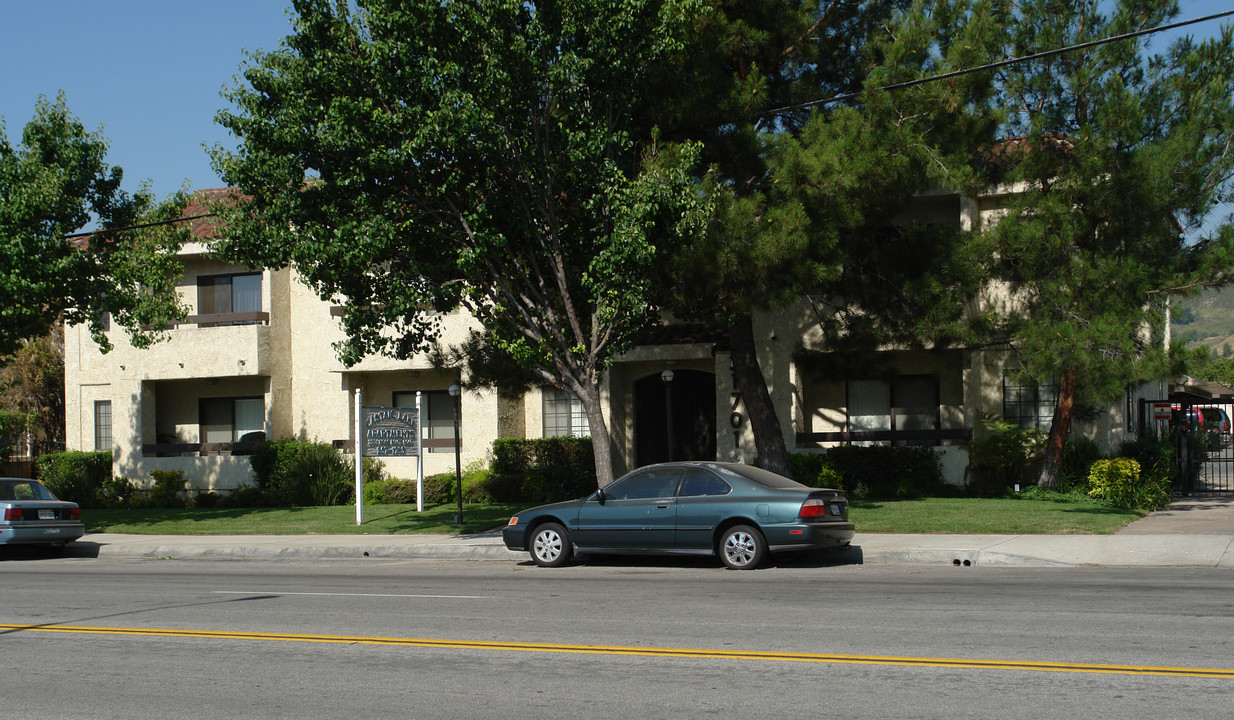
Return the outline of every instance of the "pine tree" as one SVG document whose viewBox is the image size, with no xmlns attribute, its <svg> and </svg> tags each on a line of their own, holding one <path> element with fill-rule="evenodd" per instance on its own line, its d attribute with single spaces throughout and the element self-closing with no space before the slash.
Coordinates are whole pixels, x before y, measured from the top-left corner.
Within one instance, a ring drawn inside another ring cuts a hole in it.
<svg viewBox="0 0 1234 720">
<path fill-rule="evenodd" d="M 662 303 L 677 317 L 696 319 L 728 329 L 734 376 L 751 423 L 760 465 L 783 475 L 790 473 L 783 433 L 757 357 L 752 321 L 755 311 L 784 309 L 810 293 L 824 299 L 833 312 L 819 320 L 837 335 L 869 342 L 938 336 L 962 306 L 955 296 L 976 286 L 961 258 L 960 241 L 929 228 L 888 228 L 888 221 L 922 189 L 966 186 L 974 180 L 970 165 L 976 145 L 988 144 L 996 124 L 983 106 L 990 78 L 973 76 L 898 92 L 882 92 L 879 87 L 985 62 L 1002 35 L 998 3 L 884 1 L 859 4 L 833 1 L 765 0 L 758 2 L 714 2 L 678 64 L 664 72 L 658 93 L 665 105 L 652 113 L 667 138 L 700 141 L 711 170 L 703 186 L 718 208 L 712 223 L 661 267 Z M 820 104 L 815 101 L 856 93 L 848 103 Z M 911 242 L 916 233 L 925 233 L 931 242 Z"/>
<path fill-rule="evenodd" d="M 1228 224 L 1192 240 L 1223 199 L 1229 198 L 1234 161 L 1229 144 L 1234 132 L 1234 48 L 1230 27 L 1206 43 L 1183 38 L 1161 55 L 1149 55 L 1146 39 L 1126 39 L 1005 67 L 997 77 L 1009 121 L 998 167 L 1000 181 L 1019 194 L 1005 217 L 984 234 L 993 269 L 1021 310 L 1004 318 L 1020 373 L 1042 384 L 1057 381 L 1058 398 L 1039 484 L 1053 487 L 1076 403 L 1108 403 L 1139 382 L 1168 376 L 1177 357 L 1159 342 L 1167 314 L 1166 297 L 1226 283 L 1234 257 L 1234 234 Z M 1176 16 L 1177 4 L 1161 0 L 1121 0 L 1113 5 L 1097 0 L 1029 0 L 1019 4 L 1011 29 L 1014 55 L 1023 56 L 1154 27 Z"/>
</svg>

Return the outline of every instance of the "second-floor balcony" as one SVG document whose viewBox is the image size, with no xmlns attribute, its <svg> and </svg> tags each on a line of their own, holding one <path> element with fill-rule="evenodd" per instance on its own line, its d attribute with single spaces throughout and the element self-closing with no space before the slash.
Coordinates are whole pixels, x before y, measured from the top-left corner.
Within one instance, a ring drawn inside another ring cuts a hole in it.
<svg viewBox="0 0 1234 720">
<path fill-rule="evenodd" d="M 103 362 L 117 362 L 124 372 L 134 372 L 143 379 L 154 380 L 269 375 L 272 369 L 269 365 L 272 355 L 270 351 L 270 315 L 267 311 L 189 315 L 184 321 L 167 326 L 165 339 L 144 350 L 119 345 Z"/>
</svg>

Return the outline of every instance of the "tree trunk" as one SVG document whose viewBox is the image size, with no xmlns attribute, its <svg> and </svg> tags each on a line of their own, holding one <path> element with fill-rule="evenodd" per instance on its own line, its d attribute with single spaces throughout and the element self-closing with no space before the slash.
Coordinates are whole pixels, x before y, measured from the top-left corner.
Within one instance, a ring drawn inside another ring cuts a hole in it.
<svg viewBox="0 0 1234 720">
<path fill-rule="evenodd" d="M 758 363 L 754 339 L 752 317 L 746 314 L 729 328 L 731 356 L 736 384 L 747 412 L 754 437 L 759 464 L 763 468 L 786 477 L 792 477 L 787 450 L 775 407 L 770 396 L 764 376 Z"/>
<path fill-rule="evenodd" d="M 1075 399 L 1076 383 L 1076 370 L 1068 369 L 1060 384 L 1056 407 L 1037 484 L 1044 489 L 1053 489 L 1057 486 L 1059 470 L 1061 466 L 1063 450 L 1069 434 Z"/>
<path fill-rule="evenodd" d="M 587 416 L 592 441 L 597 482 L 598 488 L 603 488 L 613 481 L 612 452 L 611 437 L 603 411 L 598 381 L 591 380 L 583 385 L 579 398 L 583 405 Z"/>
</svg>

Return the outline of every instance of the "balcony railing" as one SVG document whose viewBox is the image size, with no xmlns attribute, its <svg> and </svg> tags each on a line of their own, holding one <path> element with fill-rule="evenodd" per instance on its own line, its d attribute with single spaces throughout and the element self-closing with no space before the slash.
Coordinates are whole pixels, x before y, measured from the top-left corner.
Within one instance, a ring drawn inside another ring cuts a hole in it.
<svg viewBox="0 0 1234 720">
<path fill-rule="evenodd" d="M 142 446 L 143 456 L 152 457 L 194 457 L 221 456 L 231 455 L 235 456 L 250 455 L 261 441 L 243 442 L 185 443 L 169 443 L 147 444 Z"/>
<path fill-rule="evenodd" d="M 243 325 L 268 325 L 270 320 L 270 312 L 242 312 L 238 313 L 220 313 L 193 315 L 186 316 L 183 322 L 173 321 L 162 329 L 171 330 L 181 326 L 194 325 L 201 328 L 222 326 Z M 143 330 L 155 330 L 154 326 L 143 326 Z"/>
</svg>

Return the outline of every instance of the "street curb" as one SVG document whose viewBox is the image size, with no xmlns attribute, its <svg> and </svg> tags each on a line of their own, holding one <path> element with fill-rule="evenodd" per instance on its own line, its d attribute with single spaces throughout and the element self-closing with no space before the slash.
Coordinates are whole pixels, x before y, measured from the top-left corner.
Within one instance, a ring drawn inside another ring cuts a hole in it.
<svg viewBox="0 0 1234 720">
<path fill-rule="evenodd" d="M 821 566 L 996 567 L 1203 567 L 1234 568 L 1234 535 L 1223 522 L 1221 533 L 1119 533 L 1111 535 L 957 535 L 857 533 L 850 548 L 824 553 L 817 558 Z M 521 563 L 530 561 L 526 553 L 507 550 L 498 531 L 469 534 L 385 534 L 184 536 L 92 533 L 67 546 L 62 552 L 67 557 L 113 559 L 294 560 L 333 559 L 467 559 Z"/>
</svg>

